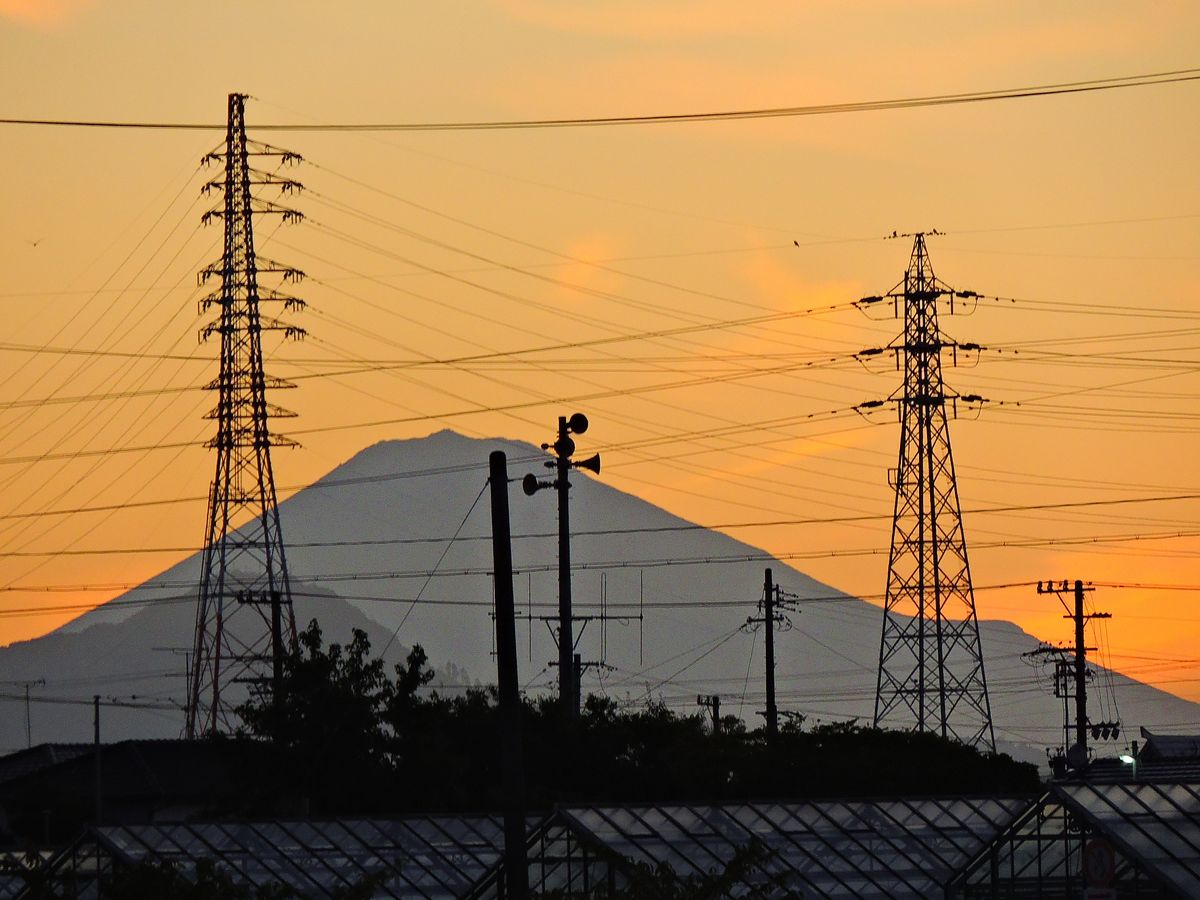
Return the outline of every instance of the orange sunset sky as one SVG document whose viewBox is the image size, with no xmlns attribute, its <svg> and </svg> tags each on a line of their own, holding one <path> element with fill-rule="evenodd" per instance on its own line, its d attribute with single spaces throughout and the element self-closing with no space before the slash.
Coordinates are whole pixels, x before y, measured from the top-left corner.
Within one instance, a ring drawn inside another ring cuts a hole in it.
<svg viewBox="0 0 1200 900">
<path fill-rule="evenodd" d="M 1023 583 L 1049 577 L 1096 581 L 1095 604 L 1113 613 L 1104 646 L 1117 669 L 1200 701 L 1196 559 L 1200 546 L 1200 481 L 1195 474 L 1200 322 L 1200 81 L 1063 96 L 801 118 L 553 130 L 380 133 L 277 132 L 258 136 L 304 155 L 301 226 L 259 225 L 259 252 L 305 269 L 307 343 L 270 346 L 272 372 L 302 380 L 279 402 L 300 414 L 284 428 L 304 446 L 275 456 L 284 497 L 376 441 L 453 428 L 467 434 L 545 441 L 558 414 L 581 408 L 593 421 L 587 447 L 604 451 L 604 481 L 700 523 L 719 526 L 843 590 L 876 600 L 884 587 L 898 428 L 894 414 L 843 411 L 897 389 L 895 368 L 853 362 L 852 352 L 888 343 L 900 322 L 845 307 L 900 281 L 911 246 L 891 232 L 940 229 L 929 245 L 936 273 L 950 285 L 1000 297 L 941 320 L 948 335 L 990 348 L 945 373 L 954 388 L 992 401 L 953 423 L 952 434 L 980 617 L 1011 619 L 1046 641 L 1070 637 L 1056 602 Z M 439 3 L 107 0 L 0 0 L 0 117 L 221 123 L 229 91 L 247 92 L 251 135 L 256 123 L 412 122 L 636 115 L 882 100 L 1162 72 L 1199 67 L 1200 6 L 1185 3 L 895 2 L 448 0 Z M 201 541 L 212 459 L 204 447 L 216 345 L 198 345 L 197 269 L 220 254 L 220 225 L 203 228 L 200 157 L 223 139 L 220 131 L 120 130 L 0 125 L 0 322 L 0 641 L 38 636 L 188 555 Z M 439 360 L 703 325 L 694 332 L 450 366 Z M 427 361 L 421 368 L 312 378 L 360 360 Z M 829 306 L 839 309 L 732 328 L 719 323 Z M 852 524 L 761 525 L 772 520 L 878 515 Z M 989 514 L 989 506 L 1054 506 Z"/>
</svg>

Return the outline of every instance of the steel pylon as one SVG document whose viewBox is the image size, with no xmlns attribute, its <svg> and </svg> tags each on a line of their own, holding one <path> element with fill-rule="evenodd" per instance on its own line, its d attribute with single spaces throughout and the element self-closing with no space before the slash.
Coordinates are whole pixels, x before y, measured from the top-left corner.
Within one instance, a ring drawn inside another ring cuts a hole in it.
<svg viewBox="0 0 1200 900">
<path fill-rule="evenodd" d="M 216 435 L 206 445 L 216 451 L 216 472 L 210 490 L 189 682 L 186 733 L 189 738 L 231 730 L 233 709 L 249 690 L 268 690 L 278 682 L 282 655 L 297 638 L 270 448 L 296 444 L 269 430 L 269 420 L 295 414 L 267 402 L 267 391 L 294 387 L 293 383 L 264 374 L 262 332 L 279 331 L 289 338 L 302 338 L 304 330 L 260 313 L 260 303 L 276 303 L 286 310 L 301 310 L 304 302 L 269 288 L 259 289 L 259 275 L 269 274 L 287 282 L 303 278 L 301 271 L 255 255 L 252 219 L 259 214 L 279 215 L 284 222 L 299 221 L 301 214 L 256 195 L 275 190 L 286 194 L 300 190 L 300 183 L 250 166 L 251 158 L 275 158 L 280 166 L 300 161 L 297 155 L 247 139 L 244 114 L 245 95 L 231 94 L 229 99 L 226 143 L 203 160 L 223 166 L 223 174 L 204 185 L 204 193 L 219 193 L 224 201 L 203 215 L 204 222 L 222 219 L 224 231 L 223 257 L 199 271 L 200 283 L 218 279 L 221 287 L 200 301 L 201 311 L 215 309 L 219 315 L 199 332 L 202 340 L 220 336 L 220 375 L 205 387 L 217 393 L 217 406 L 206 416 L 217 423 Z"/>
<path fill-rule="evenodd" d="M 985 671 L 949 433 L 947 407 L 954 411 L 961 397 L 943 384 L 942 355 L 960 347 L 943 335 L 938 324 L 938 303 L 955 298 L 956 292 L 936 279 L 930 262 L 923 233 L 917 233 L 901 290 L 888 296 L 903 304 L 904 337 L 892 347 L 903 361 L 904 384 L 892 399 L 897 402 L 901 427 L 898 463 L 894 473 L 895 503 L 879 662 L 874 721 L 876 727 L 901 727 L 930 732 L 992 751 L 995 743 Z M 957 296 L 976 296 L 971 292 L 960 292 Z"/>
</svg>

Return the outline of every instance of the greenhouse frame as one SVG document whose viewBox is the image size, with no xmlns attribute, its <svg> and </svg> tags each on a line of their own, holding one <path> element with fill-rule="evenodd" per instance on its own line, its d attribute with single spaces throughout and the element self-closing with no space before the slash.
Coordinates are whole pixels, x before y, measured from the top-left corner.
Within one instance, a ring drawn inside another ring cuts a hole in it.
<svg viewBox="0 0 1200 900">
<path fill-rule="evenodd" d="M 955 797 L 827 800 L 725 804 L 568 805 L 529 820 L 527 848 L 531 897 L 620 898 L 661 896 L 667 884 L 680 896 L 694 887 L 732 898 L 1065 898 L 1192 898 L 1200 896 L 1200 783 L 1193 781 L 1141 783 L 1055 783 L 1040 797 Z M 143 864 L 167 867 L 192 880 L 207 867 L 235 884 L 254 889 L 283 885 L 301 897 L 327 897 L 364 888 L 370 896 L 430 900 L 504 900 L 503 823 L 499 816 L 430 815 L 375 819 L 129 825 L 94 828 L 40 866 L 9 866 L 0 897 L 34 896 L 35 882 L 54 896 L 102 897 L 105 885 L 121 870 Z"/>
</svg>

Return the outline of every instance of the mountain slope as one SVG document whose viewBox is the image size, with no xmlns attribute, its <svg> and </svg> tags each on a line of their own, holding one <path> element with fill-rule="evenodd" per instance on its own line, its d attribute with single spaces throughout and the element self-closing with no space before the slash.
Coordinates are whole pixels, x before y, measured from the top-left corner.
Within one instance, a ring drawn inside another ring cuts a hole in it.
<svg viewBox="0 0 1200 900">
<path fill-rule="evenodd" d="M 605 627 L 596 618 L 583 625 L 577 648 L 588 663 L 583 689 L 637 702 L 650 696 L 692 710 L 697 693 L 720 693 L 724 710 L 755 724 L 763 704 L 761 635 L 741 628 L 761 590 L 766 564 L 784 590 L 823 601 L 804 603 L 776 639 L 779 707 L 814 719 L 872 718 L 881 609 L 846 596 L 728 536 L 694 527 L 658 508 L 577 471 L 572 478 L 574 593 L 577 613 L 597 616 L 604 601 L 610 619 Z M 542 470 L 543 455 L 530 445 L 498 440 L 474 440 L 445 431 L 421 439 L 383 442 L 368 448 L 280 506 L 299 624 L 317 615 L 331 640 L 346 640 L 351 627 L 366 628 L 377 651 L 396 636 L 387 658 L 397 662 L 410 644 L 421 643 L 450 686 L 467 677 L 487 681 L 493 678 L 489 499 L 485 490 L 488 453 L 499 448 L 509 454 L 511 478 Z M 192 556 L 140 588 L 44 637 L 0 650 L 0 680 L 48 679 L 34 696 L 85 699 L 94 694 L 183 698 L 184 653 L 191 643 L 198 559 Z M 557 653 L 545 621 L 557 609 L 556 508 L 551 491 L 527 498 L 514 483 L 510 495 L 514 540 L 519 624 L 521 678 L 532 691 L 553 686 Z M 1019 656 L 1038 642 L 1008 622 L 981 624 L 997 741 L 1025 758 L 1036 757 L 1061 734 L 1061 702 L 1044 692 Z M 1200 708 L 1172 695 L 1117 676 L 1118 698 L 1129 734 L 1140 723 L 1159 727 L 1200 721 Z M 33 710 L 33 740 L 87 740 L 91 732 L 91 709 L 81 705 L 38 703 Z M 105 709 L 103 737 L 174 736 L 182 724 L 182 712 Z M 24 746 L 23 704 L 9 699 L 0 706 L 0 748 Z"/>
</svg>

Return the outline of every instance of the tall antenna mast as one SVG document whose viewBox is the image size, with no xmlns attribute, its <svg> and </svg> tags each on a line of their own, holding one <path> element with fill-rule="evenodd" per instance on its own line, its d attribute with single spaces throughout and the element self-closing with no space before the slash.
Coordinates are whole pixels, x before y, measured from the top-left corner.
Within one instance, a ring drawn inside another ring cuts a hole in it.
<svg viewBox="0 0 1200 900">
<path fill-rule="evenodd" d="M 927 252 L 924 233 L 916 233 L 902 289 L 887 296 L 903 305 L 904 329 L 902 341 L 890 348 L 903 357 L 904 385 L 892 399 L 898 402 L 901 427 L 899 458 L 894 476 L 895 504 L 880 652 L 874 722 L 876 727 L 894 725 L 932 732 L 993 751 L 995 742 L 974 598 L 948 427 L 947 404 L 955 412 L 958 400 L 979 402 L 983 398 L 959 395 L 943 385 L 941 354 L 979 346 L 955 344 L 938 329 L 937 306 L 942 298 L 967 297 L 978 296 L 971 291 L 956 292 L 936 279 Z"/>
<path fill-rule="evenodd" d="M 216 472 L 210 489 L 187 708 L 186 733 L 189 738 L 230 730 L 232 711 L 241 696 L 227 693 L 234 682 L 262 688 L 268 682 L 277 693 L 283 655 L 297 638 L 270 453 L 271 447 L 295 447 L 295 442 L 269 431 L 268 419 L 295 415 L 266 401 L 266 391 L 296 386 L 263 373 L 262 332 L 281 331 L 286 338 L 302 339 L 304 330 L 260 313 L 260 302 L 278 303 L 286 310 L 302 310 L 304 301 L 258 286 L 259 274 L 270 273 L 289 283 L 304 277 L 300 271 L 255 255 L 252 217 L 264 214 L 279 215 L 284 222 L 300 221 L 302 214 L 254 195 L 272 187 L 284 194 L 300 191 L 300 183 L 250 166 L 250 158 L 276 158 L 281 166 L 301 161 L 298 155 L 246 139 L 243 94 L 230 94 L 228 100 L 228 125 L 225 146 L 207 155 L 203 162 L 223 164 L 223 176 L 206 183 L 203 193 L 221 191 L 223 203 L 204 214 L 203 221 L 224 220 L 224 249 L 222 258 L 199 271 L 200 283 L 219 278 L 221 287 L 200 301 L 201 311 L 217 308 L 219 315 L 199 332 L 202 341 L 220 335 L 220 375 L 206 387 L 217 393 L 218 404 L 207 416 L 217 422 L 217 435 L 206 444 L 216 451 Z"/>
</svg>

